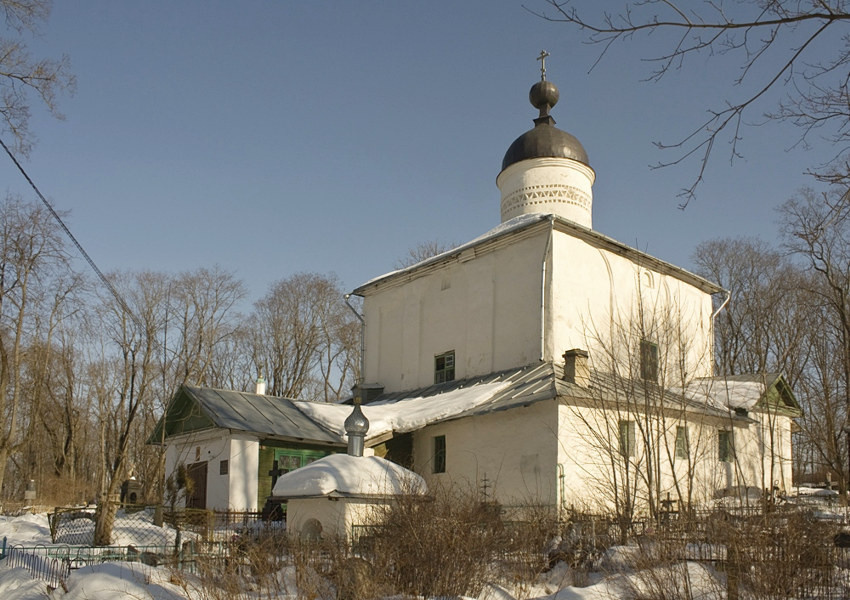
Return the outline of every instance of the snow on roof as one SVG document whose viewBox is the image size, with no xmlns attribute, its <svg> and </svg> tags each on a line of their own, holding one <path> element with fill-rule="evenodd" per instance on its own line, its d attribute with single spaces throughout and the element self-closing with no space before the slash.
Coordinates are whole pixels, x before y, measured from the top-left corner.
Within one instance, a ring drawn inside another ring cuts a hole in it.
<svg viewBox="0 0 850 600">
<path fill-rule="evenodd" d="M 726 291 L 717 284 L 682 268 L 652 256 L 598 232 L 553 214 L 539 213 L 530 213 L 515 217 L 496 226 L 480 236 L 457 247 L 404 268 L 392 271 L 371 279 L 361 285 L 352 292 L 357 295 L 362 295 L 369 286 L 401 274 L 413 271 L 430 264 L 438 262 L 459 254 L 468 249 L 511 232 L 520 230 L 539 222 L 551 220 L 572 231 L 571 235 L 577 236 L 596 245 L 612 248 L 616 253 L 631 257 L 647 267 L 673 276 L 699 288 L 703 291 L 711 294 Z"/>
<path fill-rule="evenodd" d="M 766 389 L 766 381 L 762 378 L 752 378 L 747 380 L 728 378 L 700 378 L 688 383 L 684 388 L 679 387 L 674 389 L 692 400 L 707 401 L 709 405 L 722 409 L 744 409 L 748 411 L 752 410 L 762 397 Z"/>
<path fill-rule="evenodd" d="M 360 406 L 370 424 L 367 439 L 376 438 L 389 433 L 414 431 L 432 423 L 437 422 L 459 415 L 488 401 L 495 394 L 513 384 L 508 380 L 477 384 L 427 396 L 407 397 L 402 400 L 381 401 Z M 317 403 L 297 400 L 294 404 L 307 415 L 323 426 L 341 436 L 345 435 L 344 421 L 351 413 L 351 407 L 347 405 Z"/>
<path fill-rule="evenodd" d="M 459 253 L 468 248 L 497 237 L 516 229 L 521 229 L 533 222 L 548 219 L 549 215 L 541 213 L 533 213 L 520 215 L 500 224 L 494 228 L 468 242 L 434 256 L 425 259 L 412 265 L 385 273 L 371 279 L 359 286 L 358 290 L 366 287 L 371 284 L 402 272 L 414 270 L 426 264 L 437 262 L 445 258 Z"/>
<path fill-rule="evenodd" d="M 305 498 L 334 496 L 339 497 L 368 497 L 391 496 L 406 494 L 424 494 L 428 490 L 423 478 L 417 474 L 385 459 L 376 456 L 360 457 L 343 454 L 333 454 L 285 474 L 279 477 L 272 491 L 272 496 L 279 498 Z"/>
</svg>

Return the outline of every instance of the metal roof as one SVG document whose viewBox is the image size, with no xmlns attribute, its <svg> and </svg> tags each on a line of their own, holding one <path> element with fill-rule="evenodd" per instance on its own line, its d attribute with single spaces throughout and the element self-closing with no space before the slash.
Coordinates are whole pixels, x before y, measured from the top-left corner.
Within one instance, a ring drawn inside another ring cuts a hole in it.
<svg viewBox="0 0 850 600">
<path fill-rule="evenodd" d="M 290 399 L 244 392 L 187 386 L 183 385 L 175 395 L 166 412 L 166 438 L 212 427 L 255 433 L 265 437 L 296 441 L 316 442 L 344 446 L 345 440 L 307 416 Z M 150 439 L 151 443 L 156 443 L 161 435 L 162 419 Z M 184 426 L 184 422 L 189 424 L 194 416 L 194 425 Z"/>
<path fill-rule="evenodd" d="M 688 397 L 680 393 L 638 380 L 592 371 L 588 387 L 563 380 L 563 365 L 545 362 L 521 368 L 499 372 L 480 377 L 439 384 L 412 391 L 383 394 L 375 399 L 376 403 L 387 404 L 392 403 L 398 410 L 402 410 L 406 399 L 436 396 L 461 388 L 469 388 L 499 381 L 509 382 L 508 386 L 477 402 L 474 407 L 435 420 L 428 424 L 502 411 L 533 404 L 540 401 L 557 398 L 566 398 L 609 405 L 629 401 L 635 405 L 635 398 L 654 396 L 651 406 L 656 409 L 694 413 L 723 419 L 748 420 L 727 409 Z"/>
<path fill-rule="evenodd" d="M 389 434 L 414 431 L 432 424 L 513 409 L 546 400 L 558 399 L 568 403 L 585 403 L 607 408 L 630 405 L 635 411 L 646 405 L 651 410 L 665 410 L 672 414 L 685 413 L 742 422 L 751 421 L 745 415 L 736 413 L 734 398 L 722 406 L 708 394 L 695 394 L 692 390 L 666 389 L 659 385 L 617 375 L 592 371 L 587 387 L 563 380 L 563 365 L 543 362 L 471 378 L 438 384 L 414 390 L 382 394 L 362 407 L 372 423 L 368 436 L 372 442 Z M 254 433 L 264 437 L 308 443 L 323 443 L 342 446 L 346 443 L 343 422 L 351 413 L 342 406 L 292 401 L 288 399 L 242 392 L 183 386 L 169 405 L 166 415 L 166 438 L 187 433 L 217 428 Z M 162 419 L 149 439 L 149 443 L 161 443 Z"/>
<path fill-rule="evenodd" d="M 550 116 L 549 120 L 535 119 L 535 127 L 521 135 L 511 144 L 503 158 L 502 171 L 514 164 L 530 158 L 564 158 L 571 159 L 590 166 L 587 153 L 577 138 L 571 134 L 555 127 L 554 122 Z"/>
</svg>

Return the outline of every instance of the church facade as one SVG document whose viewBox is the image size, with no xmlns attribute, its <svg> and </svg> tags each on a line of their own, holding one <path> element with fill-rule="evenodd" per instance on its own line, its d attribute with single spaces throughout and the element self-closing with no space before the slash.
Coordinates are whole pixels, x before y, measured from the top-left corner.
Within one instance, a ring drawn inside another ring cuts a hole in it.
<svg viewBox="0 0 850 600">
<path fill-rule="evenodd" d="M 791 422 L 801 411 L 781 373 L 717 379 L 713 374 L 713 324 L 729 293 L 710 281 L 603 235 L 592 228 L 594 172 L 584 148 L 575 137 L 557 128 L 550 112 L 558 100 L 558 89 L 544 77 L 531 88 L 530 103 L 540 111 L 533 128 L 516 139 L 506 152 L 497 183 L 501 193 L 501 223 L 484 235 L 445 253 L 369 281 L 351 292 L 363 299 L 364 371 L 357 393 L 370 424 L 366 450 L 418 472 L 432 490 L 441 486 L 468 489 L 502 505 L 657 513 L 664 506 L 695 506 L 722 496 L 791 488 Z M 287 408 L 306 420 L 318 439 L 289 431 L 277 437 L 306 446 L 340 447 L 350 406 L 288 401 Z M 194 431 L 183 429 L 172 437 L 172 446 L 191 449 Z M 252 435 L 231 426 L 220 435 Z"/>
<path fill-rule="evenodd" d="M 501 224 L 492 231 L 452 251 L 368 282 L 353 292 L 363 298 L 365 326 L 365 388 L 378 389 L 401 406 L 405 390 L 419 390 L 453 380 L 472 382 L 489 374 L 546 366 L 540 390 L 502 406 L 488 404 L 411 432 L 412 466 L 433 486 L 442 484 L 475 487 L 506 505 L 538 504 L 603 509 L 657 510 L 664 502 L 690 506 L 723 495 L 791 487 L 791 426 L 800 409 L 780 374 L 763 374 L 732 380 L 713 377 L 713 322 L 728 296 L 724 289 L 696 275 L 620 243 L 592 229 L 594 171 L 579 140 L 556 127 L 549 112 L 558 100 L 558 89 L 544 78 L 532 87 L 529 97 L 539 114 L 532 129 L 521 136 L 507 149 L 497 183 L 501 192 Z"/>
</svg>

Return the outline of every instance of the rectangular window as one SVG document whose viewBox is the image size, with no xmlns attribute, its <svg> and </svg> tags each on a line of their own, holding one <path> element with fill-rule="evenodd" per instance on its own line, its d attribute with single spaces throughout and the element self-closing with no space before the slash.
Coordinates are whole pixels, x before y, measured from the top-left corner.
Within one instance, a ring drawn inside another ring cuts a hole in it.
<svg viewBox="0 0 850 600">
<path fill-rule="evenodd" d="M 435 383 L 439 384 L 444 382 L 453 381 L 455 377 L 455 351 L 451 351 L 435 357 Z"/>
<path fill-rule="evenodd" d="M 658 345 L 648 340 L 641 340 L 639 352 L 640 364 L 640 376 L 642 380 L 657 382 L 658 378 Z"/>
<path fill-rule="evenodd" d="M 635 453 L 636 440 L 635 433 L 635 421 L 621 420 L 619 423 L 619 451 L 622 456 L 627 457 L 634 457 Z"/>
<path fill-rule="evenodd" d="M 722 462 L 732 462 L 734 459 L 734 448 L 733 431 L 721 430 L 718 433 L 718 459 Z"/>
<path fill-rule="evenodd" d="M 221 460 L 220 463 L 220 475 L 227 475 L 229 472 L 229 461 L 227 460 Z"/>
<path fill-rule="evenodd" d="M 433 438 L 433 473 L 445 473 L 446 469 L 446 439 L 444 434 Z"/>
<path fill-rule="evenodd" d="M 688 431 L 687 426 L 677 426 L 676 430 L 675 449 L 675 459 L 687 459 L 689 454 L 689 450 Z"/>
</svg>

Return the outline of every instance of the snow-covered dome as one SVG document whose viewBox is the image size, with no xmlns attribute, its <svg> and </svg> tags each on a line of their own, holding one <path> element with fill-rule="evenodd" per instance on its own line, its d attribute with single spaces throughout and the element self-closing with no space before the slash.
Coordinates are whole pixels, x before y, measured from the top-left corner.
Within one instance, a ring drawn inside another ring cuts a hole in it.
<svg viewBox="0 0 850 600">
<path fill-rule="evenodd" d="M 327 497 L 348 497 L 371 498 L 412 494 L 423 494 L 427 492 L 427 487 L 423 478 L 415 473 L 383 458 L 372 456 L 366 457 L 343 454 L 333 454 L 282 475 L 278 479 L 272 491 L 272 497 L 285 499 Z"/>
<path fill-rule="evenodd" d="M 535 127 L 517 138 L 509 147 L 502 162 L 502 170 L 497 178 L 497 185 L 501 191 L 501 219 L 503 223 L 520 215 L 534 213 L 556 214 L 586 227 L 592 228 L 592 187 L 595 177 L 585 149 L 576 137 L 555 127 L 555 121 L 549 114 L 550 109 L 558 102 L 560 94 L 554 83 L 545 80 L 545 69 L 542 79 L 531 87 L 529 98 L 532 105 L 539 110 L 539 117 L 534 119 Z"/>
</svg>

